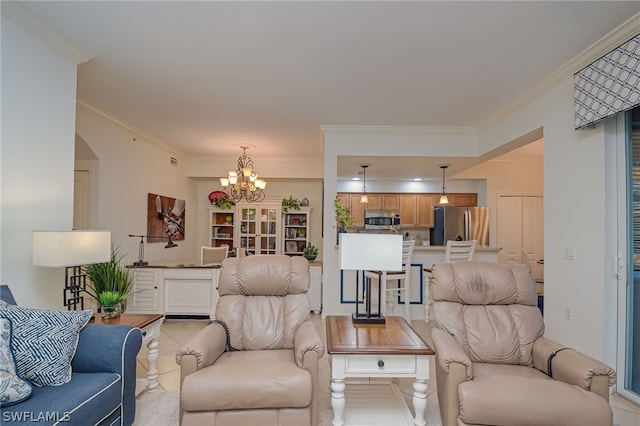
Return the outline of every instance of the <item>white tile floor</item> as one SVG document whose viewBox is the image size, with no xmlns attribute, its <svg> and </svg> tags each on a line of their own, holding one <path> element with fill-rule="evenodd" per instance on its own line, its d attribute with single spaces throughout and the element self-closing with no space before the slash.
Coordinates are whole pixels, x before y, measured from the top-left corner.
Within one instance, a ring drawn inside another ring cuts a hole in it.
<svg viewBox="0 0 640 426">
<path fill-rule="evenodd" d="M 193 335 L 208 324 L 208 320 L 168 320 L 163 323 L 159 340 L 158 373 L 159 384 L 163 389 L 179 391 L 180 377 L 179 367 L 175 361 L 175 352 Z M 613 393 L 610 398 L 610 403 L 614 416 L 614 425 L 621 426 L 640 426 L 640 407 Z M 320 389 L 324 392 L 329 392 L 329 369 L 328 358 L 326 354 L 320 362 L 321 376 Z M 137 378 L 146 378 L 148 365 L 146 357 L 146 348 L 143 348 L 138 356 L 137 373 Z M 413 320 L 412 327 L 428 342 L 430 341 L 430 327 L 420 320 Z M 326 340 L 324 323 L 319 315 L 312 315 L 312 319 L 322 337 Z M 436 380 L 432 377 L 429 381 L 429 393 L 435 391 Z M 405 392 L 411 393 L 412 389 L 401 389 Z M 434 372 L 433 365 L 430 372 Z"/>
</svg>

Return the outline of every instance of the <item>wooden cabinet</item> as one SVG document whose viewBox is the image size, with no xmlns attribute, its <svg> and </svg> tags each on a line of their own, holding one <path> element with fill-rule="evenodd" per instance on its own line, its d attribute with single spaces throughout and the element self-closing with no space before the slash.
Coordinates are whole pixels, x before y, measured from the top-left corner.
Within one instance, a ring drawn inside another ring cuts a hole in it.
<svg viewBox="0 0 640 426">
<path fill-rule="evenodd" d="M 434 200 L 432 195 L 426 194 L 419 194 L 416 196 L 417 212 L 417 227 L 427 227 L 429 228 L 434 227 Z"/>
<path fill-rule="evenodd" d="M 400 194 L 381 194 L 382 202 L 382 208 L 385 210 L 401 210 L 400 198 Z"/>
<path fill-rule="evenodd" d="M 236 229 L 236 246 L 242 248 L 246 249 L 247 254 L 282 254 L 281 209 L 281 204 L 277 203 L 253 203 L 251 204 L 238 204 L 237 207 L 235 221 L 237 222 Z"/>
<path fill-rule="evenodd" d="M 477 193 L 448 193 L 447 196 L 449 203 L 447 206 L 465 207 L 473 207 L 477 206 Z M 434 205 L 439 205 L 440 194 L 433 196 L 433 201 Z"/>
<path fill-rule="evenodd" d="M 406 228 L 410 227 L 412 228 L 417 226 L 417 198 L 416 194 L 400 194 L 399 197 L 400 225 L 401 228 Z"/>
<path fill-rule="evenodd" d="M 165 315 L 201 315 L 215 318 L 215 309 L 217 302 L 217 288 L 219 269 L 215 268 L 165 268 L 163 274 L 165 299 L 164 308 Z"/>
<path fill-rule="evenodd" d="M 434 206 L 438 205 L 440 194 L 428 193 L 414 194 L 392 193 L 368 193 L 369 204 L 360 204 L 361 193 L 339 193 L 338 198 L 351 212 L 353 219 L 352 228 L 364 228 L 364 210 L 400 210 L 400 217 L 401 227 L 406 228 L 416 227 L 421 228 L 429 228 L 434 226 Z M 449 206 L 472 207 L 477 206 L 477 193 L 448 193 Z"/>
<path fill-rule="evenodd" d="M 364 214 L 365 206 L 369 206 L 366 204 L 360 203 L 361 194 L 349 194 L 349 203 L 348 207 L 350 210 L 352 217 L 352 222 L 351 227 L 358 228 L 364 227 Z M 373 199 L 371 195 L 369 195 L 369 200 Z"/>
<path fill-rule="evenodd" d="M 296 210 L 290 211 L 284 214 L 284 242 L 283 253 L 287 255 L 303 255 L 303 250 L 309 242 L 310 209 L 307 207 L 301 207 L 300 211 Z"/>
<path fill-rule="evenodd" d="M 234 240 L 235 210 L 222 210 L 214 207 L 210 207 L 209 212 L 210 223 L 209 230 L 209 245 L 212 247 L 219 247 L 225 244 L 229 246 L 230 252 L 234 246 Z"/>
</svg>

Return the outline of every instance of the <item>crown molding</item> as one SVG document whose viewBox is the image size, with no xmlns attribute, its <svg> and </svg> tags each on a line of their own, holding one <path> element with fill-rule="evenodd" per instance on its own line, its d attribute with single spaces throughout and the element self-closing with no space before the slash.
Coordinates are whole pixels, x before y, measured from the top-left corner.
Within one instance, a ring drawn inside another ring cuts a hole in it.
<svg viewBox="0 0 640 426">
<path fill-rule="evenodd" d="M 476 133 L 477 131 L 475 126 L 397 126 L 387 125 L 383 126 L 379 125 L 320 125 L 321 130 L 325 132 L 356 133 L 364 133 L 368 132 L 383 133 L 387 132 L 388 133 Z"/>
<path fill-rule="evenodd" d="M 32 13 L 30 12 L 28 8 L 16 2 L 10 2 L 2 1 L 0 4 L 0 13 L 13 21 L 35 37 L 78 65 L 88 61 L 93 58 L 66 40 L 61 35 L 54 31 Z"/>
<path fill-rule="evenodd" d="M 76 101 L 77 105 L 81 106 L 86 109 L 126 129 L 132 133 L 140 137 L 144 140 L 173 155 L 184 158 L 189 158 L 185 153 L 147 133 L 139 129 L 133 125 L 109 113 L 94 106 L 77 97 Z"/>
</svg>

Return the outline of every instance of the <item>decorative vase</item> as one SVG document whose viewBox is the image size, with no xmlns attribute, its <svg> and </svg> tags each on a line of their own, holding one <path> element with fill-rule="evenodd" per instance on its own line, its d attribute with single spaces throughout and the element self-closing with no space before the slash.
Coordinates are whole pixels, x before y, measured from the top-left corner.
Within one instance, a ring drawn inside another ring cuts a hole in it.
<svg viewBox="0 0 640 426">
<path fill-rule="evenodd" d="M 315 255 L 304 255 L 305 258 L 309 261 L 313 261 L 317 258 L 317 254 L 313 254 Z"/>
<path fill-rule="evenodd" d="M 300 206 L 309 206 L 309 201 L 307 197 L 304 197 L 300 202 Z"/>
<path fill-rule="evenodd" d="M 113 305 L 101 306 L 101 315 L 102 319 L 111 319 L 119 317 L 121 313 L 122 309 L 121 304 L 117 304 Z"/>
</svg>

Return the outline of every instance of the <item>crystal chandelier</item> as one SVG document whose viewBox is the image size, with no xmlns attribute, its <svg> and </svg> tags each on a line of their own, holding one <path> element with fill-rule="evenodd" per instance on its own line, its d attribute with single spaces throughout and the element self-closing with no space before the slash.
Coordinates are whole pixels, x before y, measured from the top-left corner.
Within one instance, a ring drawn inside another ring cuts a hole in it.
<svg viewBox="0 0 640 426">
<path fill-rule="evenodd" d="M 265 198 L 264 190 L 266 186 L 267 182 L 257 178 L 258 176 L 253 169 L 253 161 L 246 154 L 246 150 L 250 148 L 249 146 L 240 146 L 244 153 L 238 158 L 236 171 L 229 171 L 228 176 L 220 179 L 222 187 L 229 192 L 229 196 L 234 202 L 238 202 L 244 199 L 249 202 L 259 202 Z"/>
</svg>

